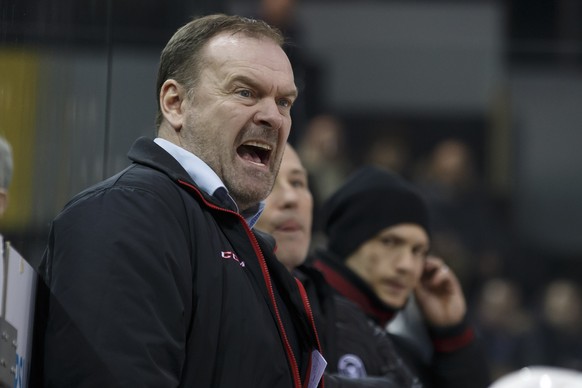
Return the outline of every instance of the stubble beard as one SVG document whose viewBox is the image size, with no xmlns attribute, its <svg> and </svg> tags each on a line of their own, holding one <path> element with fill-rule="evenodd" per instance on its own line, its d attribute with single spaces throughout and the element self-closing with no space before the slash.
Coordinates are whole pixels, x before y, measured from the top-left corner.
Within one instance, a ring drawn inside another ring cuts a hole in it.
<svg viewBox="0 0 582 388">
<path fill-rule="evenodd" d="M 250 172 L 242 170 L 236 166 L 244 168 L 243 162 L 239 158 L 236 149 L 230 156 L 229 167 L 216 151 L 217 147 L 207 146 L 216 143 L 216 137 L 210 134 L 196 131 L 195 125 L 189 125 L 187 135 L 186 144 L 190 147 L 186 148 L 206 163 L 220 178 L 241 212 L 256 205 L 267 197 L 272 190 L 282 159 L 282 151 L 279 151 L 278 159 L 272 165 L 267 172 L 254 171 Z M 238 137 L 248 136 L 252 132 L 259 133 L 258 137 L 263 138 L 269 136 L 275 136 L 268 132 L 262 134 L 258 131 L 272 131 L 264 128 L 245 128 Z M 197 117 L 190 117 L 190 122 L 198 122 Z M 278 139 L 270 139 L 273 143 L 278 144 Z M 243 143 L 239 137 L 236 144 Z M 230 145 L 224 145 L 226 149 Z"/>
<path fill-rule="evenodd" d="M 256 205 L 267 197 L 273 189 L 282 159 L 282 150 L 277 148 L 278 154 L 272 154 L 271 157 L 277 157 L 276 161 L 269 161 L 269 170 L 264 172 L 253 170 L 248 170 L 241 174 L 237 174 L 238 169 L 227 170 L 223 171 L 222 179 L 230 194 L 237 204 L 240 211 L 246 210 Z M 245 137 L 271 138 L 271 142 L 275 144 L 279 144 L 277 136 L 271 129 L 257 127 L 253 128 L 245 128 L 241 133 L 237 143 L 242 143 Z M 232 166 L 240 165 L 241 162 L 235 149 L 231 162 Z"/>
<path fill-rule="evenodd" d="M 235 201 L 242 212 L 256 205 L 267 197 L 272 190 L 280 163 L 280 160 L 275 167 L 275 171 L 266 173 L 256 172 L 250 180 L 247 174 L 237 176 L 236 171 L 232 170 L 226 171 L 223 178 L 224 183 L 228 190 L 231 196 Z M 260 184 L 254 182 L 265 182 Z"/>
</svg>

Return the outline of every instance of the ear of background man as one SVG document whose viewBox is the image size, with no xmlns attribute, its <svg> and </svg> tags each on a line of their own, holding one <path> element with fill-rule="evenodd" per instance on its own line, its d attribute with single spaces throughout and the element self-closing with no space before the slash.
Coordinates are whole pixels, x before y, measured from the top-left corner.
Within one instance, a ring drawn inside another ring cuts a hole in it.
<svg viewBox="0 0 582 388">
<path fill-rule="evenodd" d="M 8 194 L 6 190 L 4 189 L 0 189 L 0 217 L 3 215 L 7 207 L 8 203 Z"/>
</svg>

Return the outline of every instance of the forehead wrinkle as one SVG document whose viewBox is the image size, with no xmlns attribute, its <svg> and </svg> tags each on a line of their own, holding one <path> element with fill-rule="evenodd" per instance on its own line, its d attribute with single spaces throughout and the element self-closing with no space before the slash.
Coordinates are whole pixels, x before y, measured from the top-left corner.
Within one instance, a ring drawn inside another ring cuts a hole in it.
<svg viewBox="0 0 582 388">
<path fill-rule="evenodd" d="M 259 78 L 268 72 L 279 73 L 291 76 L 282 78 L 291 85 L 287 90 L 285 85 L 277 85 L 279 95 L 292 98 L 297 98 L 298 91 L 294 81 L 294 77 L 293 70 L 287 56 L 281 47 L 274 42 L 264 39 L 249 37 L 243 34 L 220 34 L 208 42 L 203 49 L 205 54 L 204 59 L 207 65 L 213 63 L 218 70 L 225 69 L 234 72 L 225 76 L 225 85 L 229 85 L 239 77 L 249 83 L 252 81 L 252 86 L 260 86 Z M 254 52 L 252 49 L 244 47 L 245 43 L 250 42 L 246 39 L 254 40 L 257 42 L 271 42 L 274 47 L 280 51 L 281 59 L 285 57 L 286 61 L 281 61 L 269 58 Z M 267 82 L 272 78 L 268 77 Z"/>
<path fill-rule="evenodd" d="M 207 57 L 214 58 L 217 64 L 222 65 L 229 60 L 234 64 L 243 63 L 252 63 L 254 67 L 259 64 L 272 71 L 285 71 L 289 70 L 292 75 L 292 67 L 288 57 L 282 48 L 273 41 L 265 38 L 253 37 L 240 33 L 229 35 L 225 33 L 216 36 L 207 43 L 203 50 L 205 51 Z M 252 41 L 258 44 L 266 43 L 272 45 L 274 49 L 280 51 L 281 57 L 287 59 L 281 63 L 279 60 L 259 53 L 264 46 L 259 46 L 259 51 L 246 46 L 252 46 Z M 281 65 L 287 68 L 280 68 Z M 219 61 L 219 57 L 223 58 Z"/>
</svg>

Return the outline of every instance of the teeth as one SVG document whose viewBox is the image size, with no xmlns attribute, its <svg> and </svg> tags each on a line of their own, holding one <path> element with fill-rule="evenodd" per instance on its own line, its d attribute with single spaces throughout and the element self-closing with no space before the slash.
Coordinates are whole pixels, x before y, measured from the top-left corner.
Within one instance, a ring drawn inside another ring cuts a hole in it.
<svg viewBox="0 0 582 388">
<path fill-rule="evenodd" d="M 272 150 L 272 147 L 270 145 L 256 141 L 247 141 L 249 142 L 245 142 L 244 145 L 251 146 L 263 149 L 263 150 L 270 151 Z"/>
</svg>

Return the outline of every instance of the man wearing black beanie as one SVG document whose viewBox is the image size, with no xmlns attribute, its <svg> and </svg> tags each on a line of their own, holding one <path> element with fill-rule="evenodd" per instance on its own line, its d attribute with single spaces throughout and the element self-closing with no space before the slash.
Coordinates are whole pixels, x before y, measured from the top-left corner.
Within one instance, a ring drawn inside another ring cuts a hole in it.
<svg viewBox="0 0 582 388">
<path fill-rule="evenodd" d="M 318 249 L 310 260 L 323 275 L 336 294 L 333 334 L 338 339 L 333 354 L 327 354 L 328 368 L 352 377 L 376 376 L 386 374 L 390 369 L 399 371 L 401 387 L 471 388 L 485 388 L 491 383 L 488 366 L 481 346 L 466 318 L 466 302 L 458 279 L 442 260 L 429 255 L 430 241 L 430 228 L 429 211 L 421 195 L 405 180 L 385 170 L 367 166 L 354 173 L 322 206 L 323 229 L 327 238 L 326 246 Z M 433 346 L 432 358 L 427 362 L 404 337 L 394 335 L 386 331 L 386 326 L 405 305 L 413 294 L 424 317 Z M 360 309 L 365 315 L 347 314 L 346 300 Z M 367 325 L 375 326 L 374 335 L 361 328 Z"/>
</svg>

